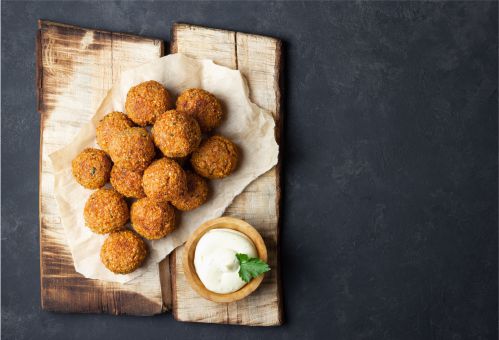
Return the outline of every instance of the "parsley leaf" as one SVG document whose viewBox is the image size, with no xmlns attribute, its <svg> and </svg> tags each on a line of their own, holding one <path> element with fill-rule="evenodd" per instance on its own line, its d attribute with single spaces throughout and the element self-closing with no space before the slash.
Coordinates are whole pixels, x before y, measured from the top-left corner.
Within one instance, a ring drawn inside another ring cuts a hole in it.
<svg viewBox="0 0 499 340">
<path fill-rule="evenodd" d="M 97 168 L 93 167 L 91 169 L 91 175 L 94 176 L 96 171 L 96 169 Z"/>
<path fill-rule="evenodd" d="M 270 270 L 270 266 L 259 258 L 252 258 L 245 254 L 238 253 L 236 256 L 240 264 L 239 275 L 242 280 L 248 283 L 251 279 L 256 277 Z"/>
</svg>

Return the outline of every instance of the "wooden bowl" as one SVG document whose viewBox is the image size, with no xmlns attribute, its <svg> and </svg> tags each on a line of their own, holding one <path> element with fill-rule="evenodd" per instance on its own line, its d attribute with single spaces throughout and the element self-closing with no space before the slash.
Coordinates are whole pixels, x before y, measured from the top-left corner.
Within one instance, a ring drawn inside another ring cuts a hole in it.
<svg viewBox="0 0 499 340">
<path fill-rule="evenodd" d="M 194 259 L 196 247 L 199 240 L 205 233 L 212 229 L 217 229 L 222 228 L 236 230 L 246 235 L 254 243 L 259 258 L 266 262 L 267 260 L 267 250 L 264 242 L 261 236 L 256 229 L 246 222 L 237 218 L 227 217 L 221 217 L 204 223 L 191 234 L 185 245 L 183 256 L 183 266 L 185 275 L 192 288 L 201 296 L 206 299 L 219 303 L 229 303 L 243 299 L 257 289 L 265 276 L 261 275 L 253 279 L 240 289 L 234 292 L 225 294 L 221 294 L 210 291 L 206 288 L 197 275 L 194 264 Z"/>
</svg>

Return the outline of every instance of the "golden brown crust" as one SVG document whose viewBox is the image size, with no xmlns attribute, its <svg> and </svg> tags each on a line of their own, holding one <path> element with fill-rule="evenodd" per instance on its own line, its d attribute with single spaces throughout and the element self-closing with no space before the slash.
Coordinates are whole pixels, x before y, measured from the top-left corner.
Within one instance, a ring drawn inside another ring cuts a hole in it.
<svg viewBox="0 0 499 340">
<path fill-rule="evenodd" d="M 215 135 L 205 140 L 197 150 L 191 155 L 191 164 L 196 172 L 203 177 L 211 179 L 216 179 L 223 178 L 231 174 L 237 166 L 238 160 L 238 150 L 236 145 L 228 139 L 219 135 Z"/>
<path fill-rule="evenodd" d="M 209 190 L 208 184 L 206 180 L 191 171 L 186 171 L 187 183 L 188 190 L 181 196 L 172 200 L 172 204 L 178 209 L 182 211 L 187 211 L 192 210 L 200 206 L 206 202 L 208 196 Z"/>
<path fill-rule="evenodd" d="M 147 239 L 153 240 L 160 239 L 166 236 L 175 229 L 175 213 L 173 208 L 169 203 L 163 202 L 158 202 L 146 197 L 138 200 L 131 205 L 131 217 L 132 225 L 136 232 Z"/>
<path fill-rule="evenodd" d="M 142 180 L 143 172 L 139 171 L 133 171 L 114 165 L 111 171 L 110 181 L 114 189 L 123 195 L 127 197 L 137 198 L 141 198 L 146 197 L 142 187 Z"/>
<path fill-rule="evenodd" d="M 176 104 L 177 110 L 184 112 L 195 117 L 199 124 L 202 131 L 207 132 L 217 127 L 221 124 L 224 115 L 222 109 L 222 107 L 219 101 L 214 95 L 207 91 L 200 89 L 195 88 L 191 89 L 188 89 L 182 92 L 178 98 Z"/>
<path fill-rule="evenodd" d="M 112 189 L 100 189 L 91 194 L 84 207 L 84 217 L 86 225 L 94 232 L 100 234 L 105 234 L 122 228 L 127 222 L 129 218 L 129 211 L 128 206 L 122 195 Z"/>
<path fill-rule="evenodd" d="M 160 115 L 156 121 L 152 130 L 153 141 L 166 157 L 184 157 L 193 152 L 198 147 L 201 140 L 201 131 L 199 125 L 195 119 L 184 113 L 174 110 L 170 110 Z"/>
<path fill-rule="evenodd" d="M 96 128 L 96 137 L 98 145 L 105 151 L 109 153 L 109 146 L 112 139 L 117 133 L 135 125 L 133 123 L 124 113 L 115 111 L 106 115 L 98 124 Z"/>
<path fill-rule="evenodd" d="M 160 83 L 151 80 L 139 84 L 131 88 L 128 93 L 125 104 L 125 110 L 129 118 L 135 123 L 141 126 L 145 126 L 149 124 L 154 124 L 158 116 L 173 107 L 173 100 L 168 92 Z"/>
<path fill-rule="evenodd" d="M 153 162 L 144 172 L 143 179 L 143 187 L 144 191 L 148 197 L 154 200 L 163 202 L 170 201 L 181 195 L 187 190 L 187 184 L 185 172 L 178 163 L 171 159 L 163 158 Z"/>
<path fill-rule="evenodd" d="M 77 182 L 84 187 L 90 189 L 97 189 L 103 186 L 108 182 L 112 165 L 111 161 L 105 152 L 101 150 L 93 148 L 85 148 L 72 162 L 72 173 Z"/>
<path fill-rule="evenodd" d="M 111 142 L 109 151 L 112 159 L 115 164 L 126 169 L 136 171 L 143 171 L 152 161 L 155 155 L 155 148 L 151 137 L 145 128 L 133 127 L 117 133 Z"/>
<path fill-rule="evenodd" d="M 101 260 L 105 267 L 111 271 L 118 274 L 125 274 L 133 272 L 142 265 L 147 256 L 148 252 L 147 246 L 141 238 L 133 232 L 129 230 L 122 230 L 110 234 L 106 240 L 105 240 L 100 253 Z"/>
</svg>

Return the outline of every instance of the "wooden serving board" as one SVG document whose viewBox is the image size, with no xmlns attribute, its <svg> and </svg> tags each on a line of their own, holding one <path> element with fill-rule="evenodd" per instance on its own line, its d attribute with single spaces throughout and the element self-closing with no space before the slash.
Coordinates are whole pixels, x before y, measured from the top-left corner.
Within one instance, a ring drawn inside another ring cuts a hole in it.
<svg viewBox="0 0 499 340">
<path fill-rule="evenodd" d="M 272 269 L 266 276 L 258 290 L 243 300 L 228 304 L 217 304 L 199 297 L 189 285 L 184 275 L 182 263 L 182 247 L 177 248 L 170 257 L 170 265 L 172 272 L 173 315 L 177 320 L 197 322 L 239 324 L 261 326 L 281 325 L 282 321 L 282 307 L 278 253 L 280 194 L 280 161 L 278 165 L 251 183 L 233 202 L 227 209 L 224 215 L 238 217 L 253 225 L 261 233 L 268 249 L 269 264 Z M 248 82 L 251 100 L 259 106 L 272 112 L 276 121 L 276 141 L 280 142 L 280 129 L 282 125 L 280 83 L 281 65 L 281 41 L 273 38 L 231 31 L 219 30 L 184 24 L 175 24 L 172 29 L 171 53 L 182 53 L 195 58 L 204 59 L 211 59 L 216 63 L 234 69 L 240 70 Z"/>
<path fill-rule="evenodd" d="M 40 218 L 40 253 L 41 299 L 42 309 L 61 312 L 104 313 L 117 314 L 151 315 L 162 312 L 171 295 L 169 287 L 169 276 L 163 294 L 158 272 L 146 276 L 134 284 L 124 285 L 87 279 L 75 271 L 70 251 L 66 244 L 64 231 L 53 192 L 53 176 L 52 167 L 48 155 L 70 142 L 83 124 L 89 121 L 109 89 L 120 74 L 121 70 L 148 62 L 162 56 L 164 52 L 163 41 L 118 33 L 91 30 L 40 20 L 37 41 L 37 76 L 38 106 L 41 121 L 40 142 L 40 186 L 39 190 Z"/>
<path fill-rule="evenodd" d="M 163 41 L 125 34 L 86 29 L 40 20 L 37 42 L 37 73 L 38 109 L 41 115 L 40 168 L 40 230 L 41 298 L 43 309 L 61 312 L 151 315 L 163 312 L 171 307 L 176 320 L 185 321 L 255 325 L 278 325 L 282 323 L 282 310 L 278 254 L 280 190 L 280 164 L 250 184 L 226 211 L 226 215 L 241 217 L 260 230 L 268 248 L 271 271 L 265 278 L 260 288 L 248 298 L 233 304 L 215 304 L 198 297 L 185 281 L 181 261 L 182 247 L 173 252 L 171 256 L 160 263 L 157 272 L 147 274 L 130 284 L 123 285 L 87 279 L 75 272 L 70 252 L 66 245 L 64 232 L 53 193 L 53 175 L 48 155 L 71 141 L 81 126 L 89 120 L 121 70 L 150 61 L 163 55 Z M 276 119 L 276 138 L 279 143 L 281 122 L 280 99 L 281 43 L 276 39 L 228 31 L 210 29 L 177 23 L 172 30 L 172 52 L 181 52 L 196 58 L 209 58 L 222 65 L 240 70 L 247 78 L 252 100 L 273 113 Z"/>
</svg>

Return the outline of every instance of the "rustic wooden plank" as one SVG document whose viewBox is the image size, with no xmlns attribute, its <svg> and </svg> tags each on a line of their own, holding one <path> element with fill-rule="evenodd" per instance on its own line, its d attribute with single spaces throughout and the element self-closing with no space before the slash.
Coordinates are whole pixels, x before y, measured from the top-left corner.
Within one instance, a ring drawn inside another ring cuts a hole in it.
<svg viewBox="0 0 499 340">
<path fill-rule="evenodd" d="M 124 285 L 87 279 L 75 272 L 70 252 L 65 241 L 65 235 L 53 193 L 53 174 L 48 155 L 71 141 L 82 125 L 87 122 L 94 113 L 105 95 L 122 70 L 150 61 L 163 55 L 164 47 L 162 40 L 145 38 L 126 34 L 87 29 L 46 21 L 39 21 L 39 30 L 37 38 L 37 85 L 38 109 L 41 115 L 40 148 L 40 253 L 41 275 L 41 303 L 43 309 L 61 312 L 76 312 L 145 315 L 161 313 L 170 299 L 170 286 L 168 272 L 168 261 L 161 263 L 162 276 L 159 271 L 148 273 L 130 284 Z M 162 292 L 161 283 L 165 287 Z"/>
<path fill-rule="evenodd" d="M 203 27 L 179 24 L 174 24 L 172 28 L 172 36 L 170 48 L 171 53 L 183 53 L 189 56 L 200 59 L 211 59 L 220 65 L 235 69 L 237 68 L 236 48 L 235 41 L 236 32 L 214 29 L 207 29 Z"/>
<path fill-rule="evenodd" d="M 226 211 L 225 215 L 242 218 L 257 228 L 263 236 L 269 251 L 269 263 L 273 270 L 267 275 L 259 289 L 247 298 L 237 302 L 228 304 L 217 304 L 199 297 L 189 286 L 184 276 L 182 262 L 182 246 L 174 251 L 170 258 L 172 274 L 172 292 L 173 304 L 172 309 L 175 319 L 182 321 L 240 324 L 259 326 L 281 325 L 282 321 L 282 309 L 278 254 L 280 191 L 280 163 L 275 167 L 249 185 L 242 194 L 238 196 Z M 172 31 L 171 53 L 179 52 L 197 58 L 209 58 L 222 65 L 242 71 L 248 82 L 251 99 L 256 103 L 274 114 L 276 121 L 276 139 L 279 143 L 281 123 L 282 125 L 280 101 L 281 43 L 278 39 L 230 31 L 218 30 L 183 24 L 175 24 Z"/>
</svg>

